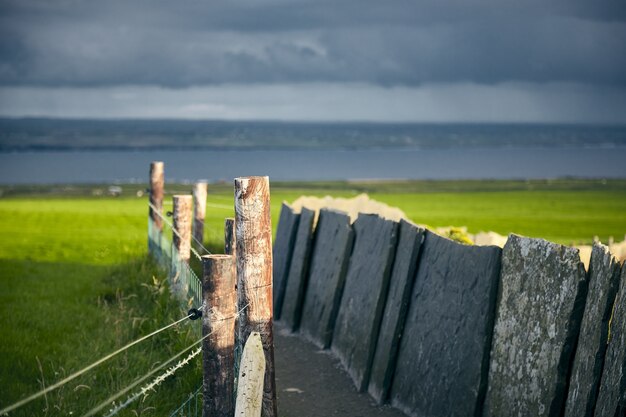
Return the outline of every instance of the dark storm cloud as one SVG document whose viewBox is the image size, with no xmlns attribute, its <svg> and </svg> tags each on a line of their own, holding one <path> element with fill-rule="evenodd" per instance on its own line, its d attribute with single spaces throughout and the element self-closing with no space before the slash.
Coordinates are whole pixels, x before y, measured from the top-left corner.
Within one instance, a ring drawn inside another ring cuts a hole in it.
<svg viewBox="0 0 626 417">
<path fill-rule="evenodd" d="M 386 86 L 465 82 L 489 84 L 512 81 L 533 82 L 568 82 L 626 86 L 626 7 L 617 2 L 541 1 L 520 2 L 503 0 L 371 1 L 170 1 L 16 1 L 0 1 L 0 84 L 7 86 L 81 86 L 150 85 L 178 87 L 232 83 L 359 82 Z"/>
</svg>

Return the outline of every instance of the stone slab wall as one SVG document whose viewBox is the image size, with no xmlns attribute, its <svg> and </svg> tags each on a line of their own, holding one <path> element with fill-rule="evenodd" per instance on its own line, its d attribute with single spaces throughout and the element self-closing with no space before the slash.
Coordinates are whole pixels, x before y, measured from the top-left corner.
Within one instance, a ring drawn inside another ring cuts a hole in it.
<svg viewBox="0 0 626 417">
<path fill-rule="evenodd" d="M 595 417 L 620 417 L 626 415 L 626 263 L 622 266 L 619 290 L 614 304 L 610 330 L 610 337 L 607 349 L 604 366 L 598 398 L 595 410 Z"/>
<path fill-rule="evenodd" d="M 399 351 L 391 393 L 391 401 L 394 406 L 413 416 L 475 416 L 482 403 L 486 389 L 488 362 L 492 336 L 493 321 L 500 269 L 501 248 L 493 246 L 482 247 L 462 245 L 432 233 L 426 232 Z"/>
<path fill-rule="evenodd" d="M 405 320 L 417 267 L 419 251 L 425 236 L 425 230 L 405 220 L 401 220 L 399 227 L 399 234 L 395 257 L 390 280 L 388 293 L 377 342 L 368 389 L 369 394 L 380 404 L 386 402 L 394 373 L 399 343 L 404 328 Z"/>
<path fill-rule="evenodd" d="M 353 242 L 354 235 L 348 214 L 335 211 L 322 209 L 320 211 L 316 231 L 316 236 L 312 251 L 308 284 L 305 295 L 300 328 L 302 334 L 322 348 L 328 348 L 331 341 L 336 318 L 344 286 L 347 269 Z"/>
<path fill-rule="evenodd" d="M 301 212 L 291 259 L 289 271 L 287 275 L 287 279 L 281 315 L 281 321 L 285 323 L 290 330 L 295 331 L 299 327 L 305 292 L 308 283 L 309 263 L 314 233 L 314 224 L 315 212 L 304 207 Z"/>
<path fill-rule="evenodd" d="M 511 235 L 503 249 L 501 279 L 491 355 L 488 388 L 484 416 L 561 416 L 565 404 L 568 373 L 581 323 L 587 289 L 587 276 L 576 249 L 562 246 L 539 239 L 534 239 Z"/>
<path fill-rule="evenodd" d="M 295 237 L 300 215 L 293 210 L 287 203 L 282 203 L 281 210 L 273 250 L 273 311 L 275 319 L 280 319 L 287 275 L 289 269 Z"/>
<path fill-rule="evenodd" d="M 355 239 L 353 251 L 351 255 L 344 291 L 338 313 L 333 335 L 332 350 L 338 357 L 352 378 L 358 390 L 364 391 L 367 387 L 381 319 L 386 299 L 390 274 L 396 247 L 398 223 L 385 219 L 373 214 L 360 214 L 354 223 Z"/>
<path fill-rule="evenodd" d="M 620 264 L 618 259 L 610 254 L 608 246 L 595 243 L 592 249 L 589 273 L 589 288 L 573 366 L 569 384 L 568 396 L 566 407 L 565 417 L 593 417 L 606 352 L 610 320 L 619 284 L 620 272 Z"/>
<path fill-rule="evenodd" d="M 313 211 L 304 209 L 300 215 L 283 205 L 275 246 L 275 302 L 280 306 L 282 322 L 322 348 L 332 347 L 360 391 L 367 389 L 378 403 L 389 401 L 410 416 L 564 416 L 626 417 L 626 270 L 601 244 L 594 245 L 589 274 L 584 269 L 577 250 L 542 240 L 511 235 L 503 248 L 460 245 L 405 221 L 398 223 L 372 215 L 359 215 L 353 226 L 348 214 L 322 208 L 316 227 Z"/>
</svg>

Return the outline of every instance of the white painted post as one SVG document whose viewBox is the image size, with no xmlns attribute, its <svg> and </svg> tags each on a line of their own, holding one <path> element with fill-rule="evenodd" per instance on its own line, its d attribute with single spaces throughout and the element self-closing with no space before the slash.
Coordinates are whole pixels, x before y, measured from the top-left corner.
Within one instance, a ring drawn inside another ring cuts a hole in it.
<svg viewBox="0 0 626 417">
<path fill-rule="evenodd" d="M 259 332 L 252 332 L 246 341 L 240 365 L 235 412 L 235 417 L 260 417 L 262 412 L 264 385 L 265 365 L 265 357 L 261 338 Z"/>
</svg>

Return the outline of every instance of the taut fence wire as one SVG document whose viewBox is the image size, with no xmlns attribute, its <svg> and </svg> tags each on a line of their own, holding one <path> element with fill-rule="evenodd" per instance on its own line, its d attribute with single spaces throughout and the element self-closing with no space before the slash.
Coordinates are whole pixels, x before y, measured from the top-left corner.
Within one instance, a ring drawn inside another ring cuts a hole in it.
<svg viewBox="0 0 626 417">
<path fill-rule="evenodd" d="M 3 415 L 23 406 L 38 398 L 42 397 L 50 392 L 55 390 L 77 378 L 116 356 L 134 346 L 190 318 L 193 314 L 190 314 L 178 320 L 148 334 L 128 344 L 105 356 L 76 372 L 61 380 L 56 383 L 45 388 L 1 410 L 0 411 L 0 415 Z"/>
</svg>

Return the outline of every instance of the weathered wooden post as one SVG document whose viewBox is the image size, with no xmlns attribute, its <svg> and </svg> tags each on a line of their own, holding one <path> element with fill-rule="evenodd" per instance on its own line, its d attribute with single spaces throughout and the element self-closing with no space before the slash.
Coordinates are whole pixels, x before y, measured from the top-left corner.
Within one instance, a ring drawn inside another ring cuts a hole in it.
<svg viewBox="0 0 626 417">
<path fill-rule="evenodd" d="M 164 186 L 164 163 L 159 161 L 155 161 L 150 164 L 149 179 L 150 182 L 149 187 L 149 216 L 150 220 L 148 242 L 148 249 L 150 253 L 155 254 L 156 245 L 160 250 L 161 244 L 161 236 L 163 225 L 161 217 L 163 204 Z M 158 254 L 160 258 L 161 252 L 159 250 Z"/>
<path fill-rule="evenodd" d="M 155 161 L 150 164 L 150 181 L 149 200 L 152 206 L 153 206 L 162 214 L 164 190 L 164 163 L 160 161 Z M 162 231 L 163 226 L 161 218 L 150 206 L 149 211 L 150 217 L 153 221 L 159 231 Z"/>
<path fill-rule="evenodd" d="M 274 365 L 274 352 L 272 318 L 273 313 L 272 300 L 272 236 L 270 210 L 269 177 L 244 177 L 235 179 L 235 217 L 238 306 L 240 310 L 237 345 L 244 343 L 252 332 L 258 332 L 261 336 L 266 363 L 262 412 L 263 417 L 277 417 Z"/>
<path fill-rule="evenodd" d="M 224 225 L 224 253 L 232 256 L 235 260 L 235 275 L 236 273 L 236 255 L 235 222 L 235 218 L 226 218 Z M 238 332 L 239 326 L 239 319 L 238 316 L 235 320 L 235 349 L 234 351 L 236 368 L 236 372 L 235 376 L 238 377 L 237 369 L 241 359 L 243 346 L 244 342 L 239 342 L 239 336 Z M 235 279 L 235 290 L 237 290 L 237 283 Z M 235 391 L 238 390 L 236 386 Z"/>
<path fill-rule="evenodd" d="M 206 209 L 207 191 L 207 182 L 203 181 L 195 183 L 192 191 L 193 199 L 194 216 L 192 233 L 198 249 L 199 250 L 204 241 L 204 225 Z"/>
<path fill-rule="evenodd" d="M 171 279 L 171 288 L 173 293 L 184 297 L 187 295 L 182 293 L 184 283 L 187 279 L 186 270 L 184 264 L 188 264 L 190 259 L 191 251 L 192 203 L 192 199 L 191 195 L 175 195 L 173 198 L 173 227 L 172 246 Z"/>
<path fill-rule="evenodd" d="M 203 315 L 202 334 L 207 337 L 203 341 L 203 391 L 204 395 L 203 416 L 208 417 L 233 417 L 235 408 L 234 399 L 234 355 L 236 302 L 237 296 L 235 287 L 236 277 L 234 256 L 229 255 L 207 255 L 202 257 L 203 271 L 202 290 L 205 309 Z"/>
<path fill-rule="evenodd" d="M 178 253 L 179 258 L 187 263 L 190 258 L 191 252 L 192 202 L 192 197 L 189 195 L 175 195 L 173 198 L 173 226 L 175 230 L 172 237 L 174 246 Z"/>
</svg>

